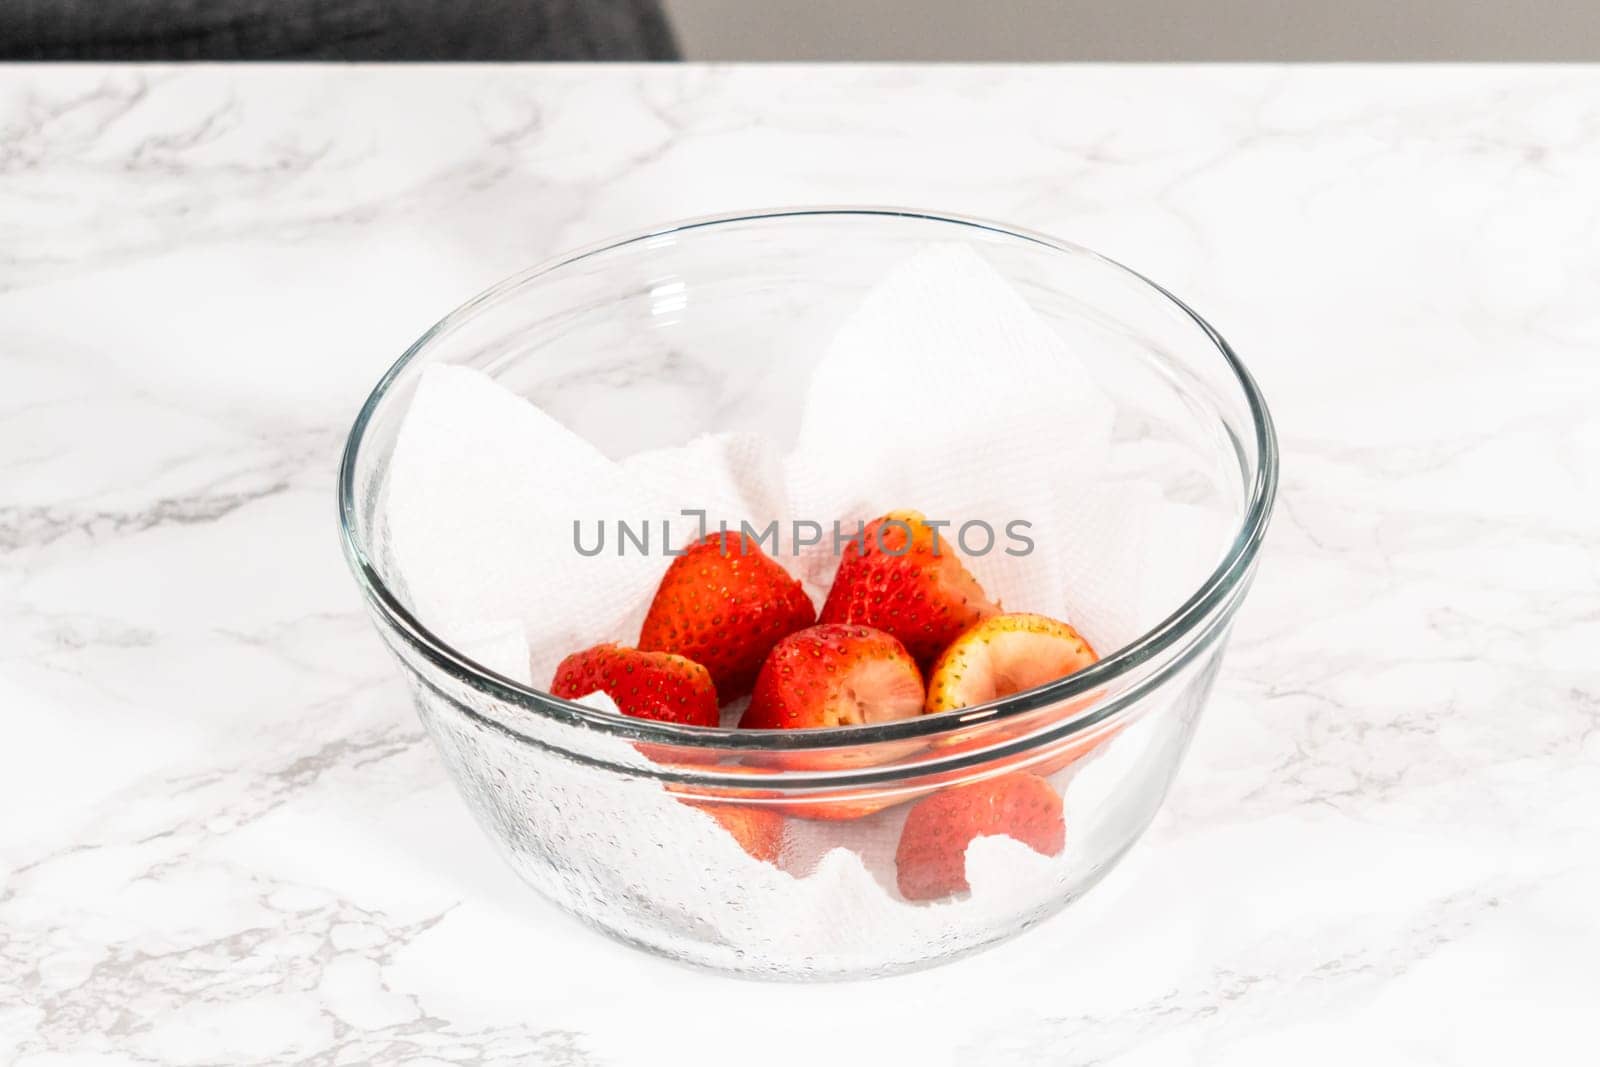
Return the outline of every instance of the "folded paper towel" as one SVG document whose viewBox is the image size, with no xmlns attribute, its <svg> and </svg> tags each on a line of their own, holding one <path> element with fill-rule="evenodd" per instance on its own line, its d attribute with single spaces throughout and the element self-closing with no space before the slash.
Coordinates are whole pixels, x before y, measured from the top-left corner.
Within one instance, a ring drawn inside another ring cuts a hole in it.
<svg viewBox="0 0 1600 1067">
<path fill-rule="evenodd" d="M 852 531 L 857 521 L 909 506 L 952 521 L 1027 522 L 1035 550 L 1022 557 L 996 550 L 967 561 L 974 574 L 1005 607 L 1067 618 L 1104 652 L 1125 644 L 1164 618 L 1196 586 L 1219 552 L 1214 519 L 1199 509 L 1169 502 L 1153 484 L 1098 481 L 1110 446 L 1115 410 L 1080 359 L 977 252 L 963 245 L 938 245 L 910 258 L 873 290 L 819 361 L 812 375 L 797 438 L 790 449 L 756 434 L 715 434 L 615 461 L 548 415 L 472 369 L 439 365 L 424 372 L 395 448 L 384 502 L 391 554 L 417 617 L 472 658 L 513 679 L 543 689 L 563 655 L 607 640 L 632 644 L 667 561 L 659 553 L 584 557 L 573 549 L 573 519 L 677 519 L 684 508 L 704 510 L 708 524 L 786 525 L 799 518 Z M 911 911 L 895 894 L 891 855 L 901 813 L 887 812 L 849 829 L 851 849 L 837 848 L 841 829 L 798 826 L 784 862 L 799 878 L 752 861 L 703 814 L 672 801 L 654 782 L 639 781 L 623 796 L 548 799 L 561 812 L 588 811 L 615 829 L 616 869 L 625 870 L 628 857 L 654 853 L 661 825 L 677 825 L 696 849 L 719 849 L 725 863 L 695 863 L 682 892 L 704 901 L 706 870 L 732 871 L 719 899 L 750 899 L 718 922 L 770 922 L 764 894 L 800 894 L 786 908 L 797 938 L 816 938 L 823 908 L 833 916 L 841 893 L 874 902 L 862 918 L 882 922 L 882 910 Z M 975 843 L 967 856 L 972 898 L 950 906 L 1003 909 L 1036 878 L 1063 879 L 1073 863 L 1070 832 L 1066 857 L 1047 860 L 1013 841 Z M 837 563 L 831 536 L 783 560 L 818 596 Z M 1130 749 L 1141 742 L 1135 726 L 1106 746 Z M 673 525 L 678 548 L 692 533 L 689 519 Z M 637 756 L 619 741 L 618 763 Z M 576 826 L 574 840 L 603 837 Z M 650 815 L 629 820 L 621 808 Z M 728 930 L 734 944 L 749 932 Z"/>
</svg>

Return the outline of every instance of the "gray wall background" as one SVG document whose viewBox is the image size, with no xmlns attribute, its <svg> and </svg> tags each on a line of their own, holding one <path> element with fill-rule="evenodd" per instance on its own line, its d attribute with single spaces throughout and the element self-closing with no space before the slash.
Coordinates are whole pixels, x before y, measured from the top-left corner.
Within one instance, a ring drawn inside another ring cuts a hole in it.
<svg viewBox="0 0 1600 1067">
<path fill-rule="evenodd" d="M 1401 60 L 1600 60 L 1600 0 L 1317 0 L 990 0 L 664 0 L 686 59 L 717 60 Z"/>
</svg>

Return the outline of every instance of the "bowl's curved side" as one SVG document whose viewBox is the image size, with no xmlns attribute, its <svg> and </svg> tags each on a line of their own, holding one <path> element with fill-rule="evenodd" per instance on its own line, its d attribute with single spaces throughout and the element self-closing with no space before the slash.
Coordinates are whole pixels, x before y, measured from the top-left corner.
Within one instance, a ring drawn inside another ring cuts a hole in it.
<svg viewBox="0 0 1600 1067">
<path fill-rule="evenodd" d="M 622 940 L 689 963 L 766 978 L 804 979 L 859 977 L 915 969 L 978 950 L 1036 924 L 1092 887 L 1126 854 L 1153 819 L 1180 765 L 1218 671 L 1232 618 L 1247 592 L 1276 491 L 1278 459 L 1272 422 L 1254 381 L 1220 335 L 1173 295 L 1116 263 L 1064 242 L 975 220 L 888 209 L 798 209 L 700 220 L 657 229 L 554 260 L 500 284 L 440 321 L 389 370 L 361 409 L 342 456 L 339 503 L 343 548 L 381 635 L 399 660 L 421 719 L 474 816 L 519 876 L 558 906 Z M 822 221 L 843 226 L 902 226 L 935 234 L 963 233 L 1046 257 L 1071 256 L 1161 311 L 1177 334 L 1207 360 L 1205 409 L 1222 422 L 1237 465 L 1238 521 L 1216 565 L 1187 598 L 1140 637 L 1076 675 L 990 704 L 880 725 L 812 731 L 717 731 L 625 718 L 549 696 L 479 665 L 433 632 L 409 607 L 378 545 L 389 450 L 421 366 L 446 352 L 453 336 L 567 270 L 603 271 L 608 257 L 737 228 L 806 227 Z M 1049 856 L 1003 834 L 981 837 L 965 850 L 967 889 L 930 902 L 909 902 L 899 890 L 899 842 L 908 813 L 923 803 L 1022 773 L 1043 777 L 1059 802 L 1065 842 Z M 839 750 L 866 757 L 840 761 Z"/>
<path fill-rule="evenodd" d="M 416 709 L 467 806 L 513 871 L 548 900 L 617 939 L 690 964 L 767 979 L 802 980 L 858 978 L 921 969 L 993 945 L 1035 925 L 1090 890 L 1132 848 L 1155 816 L 1187 750 L 1217 673 L 1227 636 L 1219 629 L 1199 652 L 1130 710 L 1121 728 L 1063 766 L 1042 766 L 1038 760 L 998 768 L 1004 772 L 1048 770 L 1048 781 L 1062 798 L 1066 841 L 1059 855 L 1045 857 L 1010 839 L 988 839 L 969 848 L 966 861 L 972 892 L 929 903 L 905 902 L 896 889 L 896 846 L 907 813 L 922 797 L 996 774 L 994 765 L 976 765 L 961 775 L 899 782 L 893 804 L 858 816 L 859 795 L 840 793 L 829 799 L 765 786 L 717 795 L 715 804 L 685 798 L 665 783 L 574 760 L 557 750 L 532 746 L 494 727 L 420 680 L 429 668 L 410 665 Z M 773 862 L 745 852 L 730 831 L 705 813 L 730 809 L 773 821 L 783 843 Z M 612 738 L 619 763 L 630 759 L 630 745 Z M 799 796 L 811 818 L 796 818 Z"/>
</svg>

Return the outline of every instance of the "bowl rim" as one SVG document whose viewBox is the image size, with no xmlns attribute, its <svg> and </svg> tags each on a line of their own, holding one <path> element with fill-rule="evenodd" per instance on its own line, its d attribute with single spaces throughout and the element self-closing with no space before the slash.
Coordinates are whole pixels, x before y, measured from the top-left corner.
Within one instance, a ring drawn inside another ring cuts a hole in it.
<svg viewBox="0 0 1600 1067">
<path fill-rule="evenodd" d="M 356 416 L 343 448 L 337 482 L 340 535 L 345 558 L 370 607 L 413 649 L 447 674 L 496 700 L 563 723 L 635 741 L 729 751 L 775 751 L 856 746 L 930 738 L 1087 696 L 1079 709 L 1036 737 L 1054 741 L 1099 724 L 1132 704 L 1105 688 L 1190 636 L 1210 631 L 1204 624 L 1217 608 L 1235 606 L 1251 571 L 1269 523 L 1278 484 L 1279 455 L 1274 424 L 1258 385 L 1233 349 L 1214 327 L 1169 290 L 1134 269 L 1084 246 L 1035 231 L 965 215 L 886 206 L 804 206 L 730 212 L 675 221 L 603 240 L 544 260 L 487 288 L 448 313 L 414 341 L 376 383 Z M 1224 558 L 1185 601 L 1148 631 L 1088 667 L 1055 681 L 980 705 L 884 723 L 788 731 L 691 726 L 634 718 L 554 696 L 494 671 L 463 654 L 421 622 L 386 584 L 355 533 L 359 508 L 355 469 L 368 428 L 393 386 L 435 339 L 519 287 L 573 264 L 644 242 L 719 226 L 815 219 L 908 219 L 967 229 L 1092 259 L 1147 286 L 1188 318 L 1215 347 L 1247 401 L 1255 440 L 1256 462 L 1242 519 Z M 522 740 L 547 744 L 507 723 L 473 715 Z"/>
</svg>

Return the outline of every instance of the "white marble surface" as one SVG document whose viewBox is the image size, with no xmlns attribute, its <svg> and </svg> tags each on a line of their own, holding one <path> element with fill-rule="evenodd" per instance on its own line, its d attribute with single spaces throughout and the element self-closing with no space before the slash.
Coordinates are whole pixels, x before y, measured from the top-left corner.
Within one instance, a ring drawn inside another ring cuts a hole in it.
<svg viewBox="0 0 1600 1067">
<path fill-rule="evenodd" d="M 1600 69 L 708 68 L 648 69 L 0 69 L 0 1057 L 15 1063 L 497 1062 L 1268 1064 L 1581 1062 L 1591 1057 L 1600 962 Z M 547 254 L 665 218 L 793 202 L 894 202 L 995 217 L 1068 236 L 1139 266 L 1206 312 L 1252 364 L 1277 412 L 1285 451 L 1283 500 L 1262 570 L 1195 748 L 1153 831 L 1096 893 L 1030 935 L 946 968 L 869 984 L 777 988 L 693 972 L 606 941 L 541 903 L 499 862 L 448 785 L 360 608 L 336 547 L 332 485 L 338 446 L 368 385 L 432 319 L 481 287 Z"/>
</svg>

